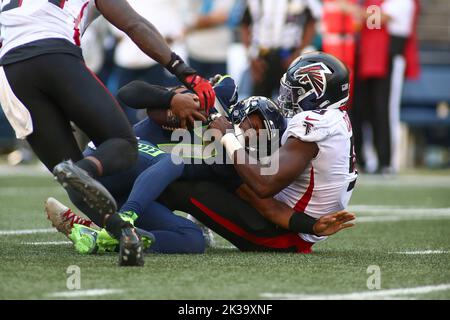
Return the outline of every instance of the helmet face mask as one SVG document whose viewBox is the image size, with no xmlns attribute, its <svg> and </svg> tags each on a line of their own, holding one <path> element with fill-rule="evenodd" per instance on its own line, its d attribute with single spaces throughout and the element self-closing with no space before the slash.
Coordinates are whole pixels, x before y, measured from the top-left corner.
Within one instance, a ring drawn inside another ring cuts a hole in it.
<svg viewBox="0 0 450 320">
<path fill-rule="evenodd" d="M 314 93 L 311 89 L 307 91 L 304 86 L 292 86 L 286 79 L 286 73 L 280 81 L 280 89 L 278 98 L 278 102 L 283 113 L 285 117 L 291 118 L 296 114 L 300 112 L 305 111 L 302 107 L 302 101 L 309 96 Z"/>
<path fill-rule="evenodd" d="M 281 136 L 286 128 L 286 122 L 279 107 L 270 99 L 263 97 L 250 97 L 240 102 L 234 106 L 232 113 L 232 121 L 235 125 L 235 133 L 242 144 L 245 140 L 246 149 L 251 152 L 266 151 L 270 155 L 273 144 L 278 144 Z M 266 149 L 262 151 L 262 147 L 267 144 Z"/>
</svg>

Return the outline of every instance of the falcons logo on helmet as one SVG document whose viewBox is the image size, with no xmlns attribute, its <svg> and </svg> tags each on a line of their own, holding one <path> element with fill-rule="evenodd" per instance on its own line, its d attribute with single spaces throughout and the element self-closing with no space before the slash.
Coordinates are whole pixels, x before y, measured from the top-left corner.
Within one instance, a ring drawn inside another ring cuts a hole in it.
<svg viewBox="0 0 450 320">
<path fill-rule="evenodd" d="M 324 63 L 320 62 L 303 67 L 298 69 L 294 74 L 295 79 L 297 79 L 301 84 L 305 85 L 309 83 L 311 86 L 312 90 L 316 95 L 317 99 L 320 99 L 324 94 L 326 90 L 327 83 L 325 74 L 332 74 L 331 70 L 327 67 Z"/>
</svg>

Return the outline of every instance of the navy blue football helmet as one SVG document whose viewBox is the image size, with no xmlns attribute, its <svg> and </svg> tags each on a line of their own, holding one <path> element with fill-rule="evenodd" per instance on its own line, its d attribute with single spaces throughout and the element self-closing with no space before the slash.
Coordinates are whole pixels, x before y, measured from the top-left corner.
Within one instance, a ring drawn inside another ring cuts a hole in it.
<svg viewBox="0 0 450 320">
<path fill-rule="evenodd" d="M 237 104 L 238 98 L 238 88 L 234 80 L 231 76 L 227 75 L 218 75 L 214 78 L 215 82 L 213 88 L 216 94 L 215 106 L 211 109 L 210 114 L 218 113 L 225 117 L 230 118 L 230 111 L 233 105 Z"/>
<path fill-rule="evenodd" d="M 320 109 L 337 109 L 345 106 L 348 101 L 350 91 L 349 72 L 346 66 L 339 60 L 333 56 L 322 52 L 313 52 L 302 55 L 292 63 L 280 81 L 280 89 L 278 101 L 283 113 L 287 117 L 292 117 L 299 112 Z"/>
<path fill-rule="evenodd" d="M 235 127 L 240 124 L 248 117 L 252 114 L 258 113 L 263 121 L 264 129 L 267 130 L 268 150 L 273 150 L 273 145 L 279 142 L 287 127 L 287 123 L 280 109 L 276 103 L 270 99 L 260 96 L 252 96 L 237 103 L 231 111 L 231 122 L 235 124 Z"/>
</svg>

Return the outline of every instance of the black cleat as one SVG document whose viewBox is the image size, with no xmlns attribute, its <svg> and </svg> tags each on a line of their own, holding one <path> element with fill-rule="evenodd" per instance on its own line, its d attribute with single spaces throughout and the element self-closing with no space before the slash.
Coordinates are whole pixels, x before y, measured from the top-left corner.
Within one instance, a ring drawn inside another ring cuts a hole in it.
<svg viewBox="0 0 450 320">
<path fill-rule="evenodd" d="M 53 171 L 56 180 L 68 191 L 74 191 L 78 193 L 81 199 L 85 202 L 87 206 L 97 211 L 102 216 L 115 213 L 117 210 L 117 205 L 114 199 L 107 189 L 99 182 L 90 176 L 86 171 L 79 167 L 78 167 L 71 160 L 62 162 L 55 167 Z"/>
<path fill-rule="evenodd" d="M 136 233 L 135 229 L 130 227 L 122 228 L 122 235 L 120 239 L 119 264 L 119 266 L 144 266 L 144 253 L 143 244 L 140 238 Z"/>
</svg>

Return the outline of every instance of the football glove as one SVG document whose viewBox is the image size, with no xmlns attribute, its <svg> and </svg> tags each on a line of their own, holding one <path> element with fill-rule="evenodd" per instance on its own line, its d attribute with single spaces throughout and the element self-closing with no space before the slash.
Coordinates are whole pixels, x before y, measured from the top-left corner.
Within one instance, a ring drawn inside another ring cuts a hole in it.
<svg viewBox="0 0 450 320">
<path fill-rule="evenodd" d="M 187 65 L 179 56 L 172 52 L 172 57 L 170 62 L 166 67 L 168 71 L 175 75 L 186 87 L 196 93 L 200 100 L 200 104 L 202 109 L 208 114 L 210 110 L 214 105 L 215 99 L 215 93 L 211 85 L 207 80 L 203 78 L 198 75 L 196 70 Z"/>
</svg>

